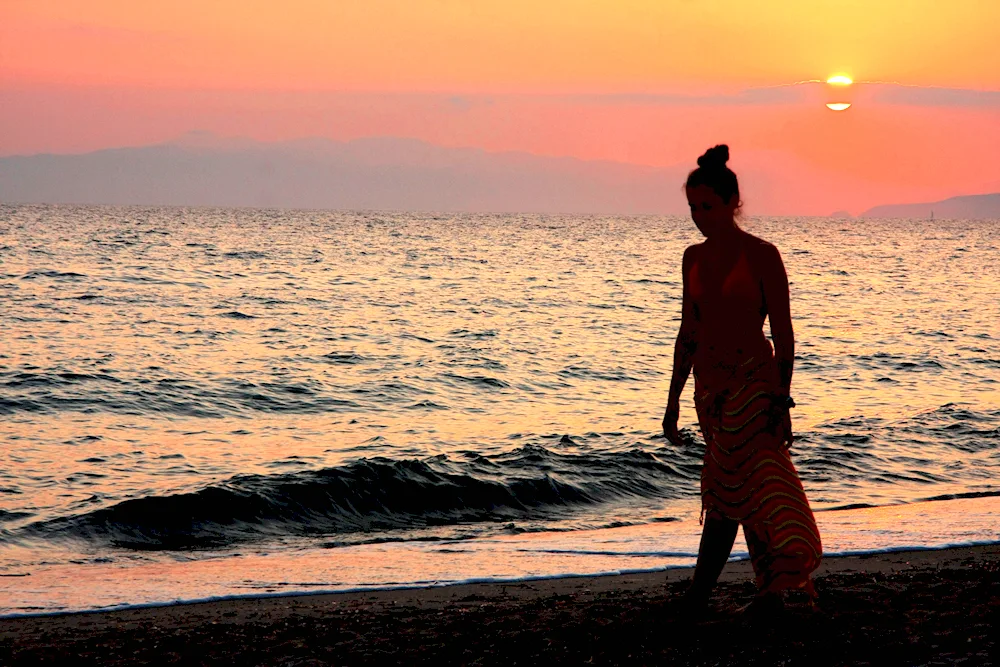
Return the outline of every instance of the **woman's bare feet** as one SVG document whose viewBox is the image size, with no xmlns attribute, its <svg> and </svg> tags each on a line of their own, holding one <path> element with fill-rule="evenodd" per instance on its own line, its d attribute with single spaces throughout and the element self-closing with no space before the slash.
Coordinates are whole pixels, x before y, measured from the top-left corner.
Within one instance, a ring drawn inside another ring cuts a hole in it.
<svg viewBox="0 0 1000 667">
<path fill-rule="evenodd" d="M 664 607 L 667 616 L 683 622 L 693 622 L 703 619 L 710 611 L 709 601 L 711 593 L 693 584 L 684 593 L 671 599 Z"/>
<path fill-rule="evenodd" d="M 785 604 L 784 599 L 780 593 L 759 593 L 752 601 L 741 609 L 741 615 L 746 619 L 753 622 L 758 621 L 765 621 L 779 617 L 785 612 Z"/>
</svg>

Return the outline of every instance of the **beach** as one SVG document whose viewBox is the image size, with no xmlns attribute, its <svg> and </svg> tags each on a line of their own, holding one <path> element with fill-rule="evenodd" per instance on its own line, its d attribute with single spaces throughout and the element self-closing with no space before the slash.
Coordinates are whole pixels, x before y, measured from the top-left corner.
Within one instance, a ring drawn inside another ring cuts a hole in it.
<svg viewBox="0 0 1000 667">
<path fill-rule="evenodd" d="M 294 665 L 392 663 L 487 664 L 617 664 L 993 664 L 998 658 L 995 627 L 1000 616 L 1000 544 L 827 558 L 817 573 L 818 611 L 801 600 L 790 599 L 783 614 L 773 619 L 749 619 L 738 608 L 751 600 L 755 590 L 748 561 L 730 563 L 719 584 L 710 613 L 702 620 L 681 616 L 671 608 L 691 574 L 686 568 L 643 574 L 548 579 L 507 584 L 480 584 L 357 593 L 239 599 L 108 612 L 0 619 L 0 663 L 7 665 L 50 664 L 175 664 Z"/>
</svg>

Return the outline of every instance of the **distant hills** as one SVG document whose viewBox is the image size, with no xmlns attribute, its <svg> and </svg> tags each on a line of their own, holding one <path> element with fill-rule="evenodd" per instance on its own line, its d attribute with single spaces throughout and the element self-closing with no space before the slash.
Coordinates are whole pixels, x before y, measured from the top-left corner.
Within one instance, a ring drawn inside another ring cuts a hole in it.
<svg viewBox="0 0 1000 667">
<path fill-rule="evenodd" d="M 295 208 L 502 212 L 685 213 L 687 208 L 680 187 L 687 173 L 687 168 L 658 168 L 620 163 L 537 156 L 525 153 L 493 153 L 471 148 L 446 148 L 411 139 L 373 138 L 342 142 L 319 138 L 265 144 L 247 139 L 223 139 L 207 133 L 191 133 L 179 141 L 153 146 L 104 150 L 78 155 L 37 155 L 0 158 L 0 202 L 43 203 L 173 205 Z"/>
<path fill-rule="evenodd" d="M 0 202 L 25 203 L 111 204 L 505 213 L 689 214 L 681 187 L 691 166 L 653 167 L 624 163 L 441 146 L 406 138 L 368 138 L 342 142 L 319 137 L 269 143 L 242 138 L 225 138 L 194 131 L 175 141 L 151 146 L 111 149 L 72 155 L 0 156 Z M 743 152 L 738 167 L 750 215 L 791 215 L 823 211 L 823 201 L 837 201 L 837 193 L 867 186 L 811 167 L 782 154 Z M 934 203 L 876 206 L 858 217 L 890 217 L 937 218 L 1000 218 L 1000 193 L 952 198 Z M 833 217 L 851 217 L 846 211 L 838 211 Z M 905 200 L 906 193 L 896 192 L 895 196 Z"/>
<path fill-rule="evenodd" d="M 944 219 L 1000 219 L 1000 193 L 978 195 L 959 196 L 935 202 L 876 206 L 862 213 L 859 217 L 872 218 L 930 218 L 932 213 L 935 218 Z"/>
</svg>

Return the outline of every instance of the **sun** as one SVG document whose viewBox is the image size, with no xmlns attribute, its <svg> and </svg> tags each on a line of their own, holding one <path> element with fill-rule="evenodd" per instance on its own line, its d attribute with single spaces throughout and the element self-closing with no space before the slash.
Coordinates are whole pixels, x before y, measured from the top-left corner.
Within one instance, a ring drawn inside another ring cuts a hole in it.
<svg viewBox="0 0 1000 667">
<path fill-rule="evenodd" d="M 831 110 L 837 112 L 842 112 L 852 108 L 852 96 L 850 88 L 854 82 L 849 76 L 842 74 L 831 75 L 826 81 L 827 91 L 827 100 L 826 107 Z"/>
</svg>

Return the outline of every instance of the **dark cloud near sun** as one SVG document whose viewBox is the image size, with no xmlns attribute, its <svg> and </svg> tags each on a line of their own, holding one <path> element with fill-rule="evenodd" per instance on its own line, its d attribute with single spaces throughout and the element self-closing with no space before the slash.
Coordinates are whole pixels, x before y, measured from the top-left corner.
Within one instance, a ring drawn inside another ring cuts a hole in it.
<svg viewBox="0 0 1000 667">
<path fill-rule="evenodd" d="M 615 105 L 714 106 L 733 106 L 787 104 L 799 102 L 805 99 L 804 92 L 793 85 L 761 88 L 753 88 L 730 94 L 691 95 L 679 94 L 600 94 L 567 96 L 566 101 L 583 104 Z"/>
<path fill-rule="evenodd" d="M 833 88 L 823 81 L 807 81 L 768 87 L 750 88 L 738 92 L 701 95 L 673 93 L 658 94 L 652 93 L 542 95 L 502 95 L 498 97 L 525 102 L 556 102 L 587 106 L 667 106 L 671 107 L 702 106 L 736 107 L 741 106 L 772 106 L 806 104 L 823 102 L 832 96 L 848 96 L 856 102 L 923 107 L 983 107 L 1000 109 L 1000 91 L 911 86 L 897 83 L 867 82 L 856 82 L 850 86 Z M 495 97 L 483 98 L 476 96 L 455 96 L 448 101 L 457 109 L 465 110 L 476 104 L 496 101 Z"/>
<path fill-rule="evenodd" d="M 871 99 L 880 103 L 913 106 L 930 106 L 989 107 L 1000 109 L 1000 91 L 907 86 L 895 84 L 868 84 L 875 86 L 875 92 Z"/>
</svg>

